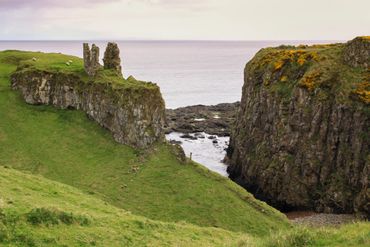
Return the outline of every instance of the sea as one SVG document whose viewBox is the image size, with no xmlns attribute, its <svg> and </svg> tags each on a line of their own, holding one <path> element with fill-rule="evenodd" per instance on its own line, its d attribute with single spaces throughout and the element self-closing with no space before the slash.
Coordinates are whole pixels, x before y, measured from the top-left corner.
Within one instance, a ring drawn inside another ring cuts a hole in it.
<svg viewBox="0 0 370 247">
<path fill-rule="evenodd" d="M 159 85 L 167 107 L 172 109 L 196 104 L 211 105 L 222 103 L 240 101 L 242 91 L 244 68 L 246 64 L 260 48 L 278 46 L 282 44 L 289 45 L 334 43 L 331 41 L 141 41 L 135 40 L 133 41 L 115 41 L 120 49 L 124 77 L 133 76 L 138 80 L 151 81 Z M 181 139 L 181 133 L 172 133 L 166 138 L 181 141 L 187 156 L 191 153 L 194 160 L 223 176 L 227 176 L 226 167 L 222 162 L 229 138 L 218 137 L 218 143 L 214 145 L 207 138 L 200 140 Z M 100 56 L 102 57 L 108 41 L 0 41 L 0 50 L 20 50 L 50 52 L 62 53 L 82 57 L 82 43 L 86 42 L 95 44 L 100 47 Z"/>
</svg>

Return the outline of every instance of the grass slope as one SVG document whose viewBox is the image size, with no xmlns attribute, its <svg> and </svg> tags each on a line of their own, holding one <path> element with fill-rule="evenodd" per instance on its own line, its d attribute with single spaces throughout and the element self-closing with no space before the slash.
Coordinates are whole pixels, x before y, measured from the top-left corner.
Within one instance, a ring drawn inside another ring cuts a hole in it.
<svg viewBox="0 0 370 247">
<path fill-rule="evenodd" d="M 289 224 L 285 217 L 277 211 L 254 198 L 242 188 L 225 178 L 201 167 L 195 163 L 185 164 L 179 163 L 167 144 L 159 144 L 147 151 L 135 150 L 129 147 L 115 143 L 110 134 L 88 119 L 81 111 L 60 110 L 50 106 L 34 106 L 25 104 L 17 92 L 10 90 L 9 75 L 22 60 L 37 57 L 43 64 L 57 67 L 66 66 L 71 72 L 81 70 L 82 63 L 76 58 L 63 55 L 12 51 L 0 52 L 0 165 L 5 165 L 43 175 L 47 178 L 73 186 L 98 197 L 113 205 L 154 220 L 179 222 L 184 221 L 202 226 L 210 226 L 250 233 L 254 235 L 264 235 L 273 230 L 289 228 Z M 64 65 L 67 60 L 73 60 L 73 67 Z"/>
<path fill-rule="evenodd" d="M 313 228 L 297 227 L 291 230 L 274 233 L 270 237 L 259 239 L 251 239 L 249 238 L 245 241 L 239 241 L 238 245 L 242 246 L 251 243 L 250 246 L 271 247 L 306 247 L 310 246 L 315 247 L 365 247 L 370 246 L 370 223 L 360 222 L 351 224 L 336 227 L 330 227 L 314 229 Z"/>
<path fill-rule="evenodd" d="M 370 245 L 370 223 L 358 223 L 344 226 L 340 228 L 326 228 L 314 229 L 298 227 L 288 230 L 281 231 L 262 238 L 253 237 L 245 234 L 232 232 L 221 229 L 200 227 L 183 223 L 178 224 L 155 221 L 139 216 L 134 215 L 126 211 L 110 205 L 103 201 L 69 186 L 40 177 L 0 166 L 0 246 L 138 246 L 212 246 L 267 247 L 330 246 L 346 247 L 353 246 L 364 247 Z"/>
<path fill-rule="evenodd" d="M 43 178 L 0 167 L 0 246 L 7 246 L 143 246 L 232 246 L 240 238 L 240 234 L 214 228 L 202 228 L 197 226 L 186 224 L 164 223 L 137 216 L 112 206 L 92 196 L 87 195 L 72 187 L 47 180 Z"/>
</svg>

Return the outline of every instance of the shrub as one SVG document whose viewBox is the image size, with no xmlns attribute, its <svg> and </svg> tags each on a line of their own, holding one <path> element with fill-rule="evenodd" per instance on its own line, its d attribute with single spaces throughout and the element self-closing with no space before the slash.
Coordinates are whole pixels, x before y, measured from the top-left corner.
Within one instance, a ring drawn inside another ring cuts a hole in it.
<svg viewBox="0 0 370 247">
<path fill-rule="evenodd" d="M 76 216 L 71 213 L 66 212 L 53 209 L 39 208 L 35 208 L 37 209 L 32 209 L 26 216 L 28 222 L 34 225 L 39 225 L 43 224 L 48 226 L 51 225 L 56 225 L 61 223 L 67 225 L 78 224 L 82 226 L 89 225 L 90 221 L 87 217 L 83 216 Z"/>
<path fill-rule="evenodd" d="M 319 83 L 321 75 L 321 72 L 319 71 L 313 71 L 313 72 L 306 74 L 301 80 L 299 85 L 309 90 L 309 91 L 313 91 L 320 83 Z"/>
<path fill-rule="evenodd" d="M 363 102 L 367 104 L 370 104 L 370 82 L 364 81 L 366 82 L 359 83 L 357 87 L 352 93 L 353 94 Z"/>
<path fill-rule="evenodd" d="M 0 224 L 0 243 L 5 242 L 8 238 L 8 232 L 6 227 L 1 221 Z"/>
<path fill-rule="evenodd" d="M 57 213 L 48 209 L 42 208 L 35 208 L 37 209 L 32 209 L 27 215 L 27 221 L 32 224 L 35 225 L 45 224 L 46 225 L 55 225 L 59 224 Z"/>
</svg>

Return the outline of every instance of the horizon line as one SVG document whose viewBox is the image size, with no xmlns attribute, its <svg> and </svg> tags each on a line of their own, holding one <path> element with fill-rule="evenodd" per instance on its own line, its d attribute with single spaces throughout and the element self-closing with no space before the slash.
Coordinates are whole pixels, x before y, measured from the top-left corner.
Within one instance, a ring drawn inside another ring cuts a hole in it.
<svg viewBox="0 0 370 247">
<path fill-rule="evenodd" d="M 126 41 L 133 42 L 131 41 L 144 42 L 257 42 L 255 41 L 264 42 L 297 41 L 316 41 L 320 42 L 324 41 L 328 41 L 333 42 L 331 41 L 339 42 L 348 41 L 341 39 L 275 39 L 277 40 L 269 39 L 257 39 L 235 40 L 205 39 L 0 39 L 0 42 L 11 42 L 16 41 L 25 42 L 23 41 L 29 42 L 52 41 L 67 41 L 71 42 L 84 41 L 91 41 L 89 42 L 95 41 L 99 42 L 106 41 Z"/>
</svg>

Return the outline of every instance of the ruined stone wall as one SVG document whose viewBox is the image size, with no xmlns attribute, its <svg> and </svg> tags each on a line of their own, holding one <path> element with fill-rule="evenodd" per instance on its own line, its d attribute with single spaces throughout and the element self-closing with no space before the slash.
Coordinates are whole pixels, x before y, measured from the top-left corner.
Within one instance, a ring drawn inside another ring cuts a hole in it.
<svg viewBox="0 0 370 247">
<path fill-rule="evenodd" d="M 85 72 L 91 77 L 94 77 L 99 69 L 102 67 L 99 62 L 99 47 L 97 47 L 94 43 L 92 46 L 91 51 L 88 44 L 84 42 L 83 47 L 83 55 Z"/>
</svg>

